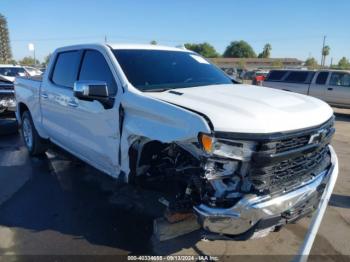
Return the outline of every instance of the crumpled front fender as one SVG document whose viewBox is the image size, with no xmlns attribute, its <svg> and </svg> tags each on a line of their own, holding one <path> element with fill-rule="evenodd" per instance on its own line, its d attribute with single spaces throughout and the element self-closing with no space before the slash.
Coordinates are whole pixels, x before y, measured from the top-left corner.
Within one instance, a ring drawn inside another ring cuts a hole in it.
<svg viewBox="0 0 350 262">
<path fill-rule="evenodd" d="M 197 139 L 199 132 L 210 133 L 211 131 L 209 125 L 203 117 L 193 112 L 169 103 L 141 94 L 130 92 L 126 92 L 121 103 L 124 110 L 124 115 L 121 139 L 121 169 L 126 175 L 126 182 L 129 172 L 129 157 L 128 153 L 130 147 L 137 138 L 145 138 L 149 140 L 159 141 L 164 143 L 192 141 Z"/>
</svg>

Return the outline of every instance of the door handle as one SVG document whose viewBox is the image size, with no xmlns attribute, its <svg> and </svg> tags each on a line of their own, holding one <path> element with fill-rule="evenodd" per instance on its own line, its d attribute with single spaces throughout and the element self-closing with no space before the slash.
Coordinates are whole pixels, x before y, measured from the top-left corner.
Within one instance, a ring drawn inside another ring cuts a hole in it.
<svg viewBox="0 0 350 262">
<path fill-rule="evenodd" d="M 49 96 L 45 93 L 42 93 L 41 96 L 43 99 L 47 99 L 48 97 Z"/>
<path fill-rule="evenodd" d="M 334 89 L 332 88 L 326 88 L 331 91 Z"/>
<path fill-rule="evenodd" d="M 68 104 L 70 107 L 78 107 L 78 103 L 77 103 L 74 101 L 69 101 Z"/>
</svg>

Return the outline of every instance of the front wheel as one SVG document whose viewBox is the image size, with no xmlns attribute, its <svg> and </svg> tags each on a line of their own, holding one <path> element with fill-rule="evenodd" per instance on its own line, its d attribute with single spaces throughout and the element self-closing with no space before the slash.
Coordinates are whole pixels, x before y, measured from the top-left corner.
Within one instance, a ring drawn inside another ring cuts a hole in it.
<svg viewBox="0 0 350 262">
<path fill-rule="evenodd" d="M 47 149 L 46 145 L 46 141 L 40 137 L 33 123 L 33 121 L 29 112 L 25 111 L 22 116 L 22 133 L 25 144 L 29 152 L 32 156 L 43 154 L 46 150 Z"/>
</svg>

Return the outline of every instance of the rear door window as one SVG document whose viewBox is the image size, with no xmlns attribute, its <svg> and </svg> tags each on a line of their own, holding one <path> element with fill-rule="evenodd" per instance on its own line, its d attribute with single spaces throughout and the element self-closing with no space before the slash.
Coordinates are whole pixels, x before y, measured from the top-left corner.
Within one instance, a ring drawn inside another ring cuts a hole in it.
<svg viewBox="0 0 350 262">
<path fill-rule="evenodd" d="M 288 71 L 280 70 L 273 70 L 272 72 L 271 70 L 267 77 L 265 81 L 281 81 L 284 77 Z"/>
<path fill-rule="evenodd" d="M 317 77 L 316 82 L 316 84 L 321 85 L 325 85 L 326 81 L 327 81 L 328 75 L 330 73 L 326 72 L 320 72 Z"/>
<path fill-rule="evenodd" d="M 74 82 L 76 81 L 79 62 L 80 60 L 80 55 L 79 51 L 70 51 L 68 52 L 63 52 L 58 54 L 56 60 L 54 68 L 51 79 L 54 84 L 65 87 L 73 88 Z"/>
<path fill-rule="evenodd" d="M 79 80 L 83 80 L 90 81 L 88 80 L 98 81 L 102 81 L 106 83 L 108 87 L 109 94 L 113 96 L 117 93 L 117 86 L 113 75 L 110 69 L 108 64 L 103 55 L 99 52 L 95 50 L 87 50 L 85 52 L 79 76 Z"/>
<path fill-rule="evenodd" d="M 309 72 L 297 71 L 291 71 L 287 77 L 286 76 L 285 82 L 296 83 L 303 83 L 307 82 L 309 74 Z"/>
</svg>

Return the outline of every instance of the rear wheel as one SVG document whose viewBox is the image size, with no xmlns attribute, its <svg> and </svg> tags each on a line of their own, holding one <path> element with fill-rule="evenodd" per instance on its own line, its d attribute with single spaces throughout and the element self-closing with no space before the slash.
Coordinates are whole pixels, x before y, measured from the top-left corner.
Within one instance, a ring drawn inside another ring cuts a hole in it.
<svg viewBox="0 0 350 262">
<path fill-rule="evenodd" d="M 46 141 L 40 137 L 33 123 L 32 117 L 28 111 L 25 111 L 22 116 L 22 133 L 25 144 L 29 152 L 32 156 L 43 154 L 46 150 L 47 148 Z"/>
</svg>

